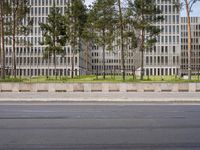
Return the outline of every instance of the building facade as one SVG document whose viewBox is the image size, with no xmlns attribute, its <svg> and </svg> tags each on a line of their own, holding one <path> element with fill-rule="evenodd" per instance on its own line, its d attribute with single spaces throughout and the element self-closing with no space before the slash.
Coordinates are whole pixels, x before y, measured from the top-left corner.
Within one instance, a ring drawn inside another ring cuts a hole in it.
<svg viewBox="0 0 200 150">
<path fill-rule="evenodd" d="M 145 53 L 144 64 L 145 74 L 152 75 L 177 75 L 179 74 L 180 66 L 180 52 L 181 54 L 180 47 L 180 14 L 179 10 L 174 3 L 174 0 L 167 0 L 169 1 L 161 0 L 156 0 L 157 5 L 163 13 L 164 21 L 160 22 L 159 22 L 155 25 L 159 27 L 163 30 L 157 40 L 158 41 L 155 45 L 154 47 L 147 49 Z"/>
<path fill-rule="evenodd" d="M 49 57 L 49 59 L 43 59 L 43 53 L 45 46 L 43 46 L 39 43 L 42 41 L 42 33 L 40 28 L 39 23 L 45 23 L 50 12 L 50 10 L 54 2 L 57 7 L 60 7 L 60 11 L 63 15 L 67 1 L 68 0 L 60 0 L 56 1 L 52 0 L 29 0 L 29 4 L 31 7 L 28 16 L 33 19 L 33 27 L 32 31 L 29 35 L 25 36 L 18 36 L 17 39 L 22 39 L 27 42 L 32 44 L 30 45 L 16 45 L 16 54 L 17 72 L 17 76 L 50 76 L 54 75 L 54 70 L 53 57 Z M 84 74 L 91 73 L 86 70 L 91 70 L 91 59 L 90 46 L 88 46 L 88 43 L 81 42 L 80 51 L 75 55 L 74 64 L 75 64 L 74 71 L 74 75 Z M 57 67 L 56 74 L 62 76 L 71 76 L 72 60 L 72 53 L 71 46 L 70 45 L 63 47 L 64 53 L 56 56 L 56 63 Z M 12 69 L 13 65 L 12 60 L 12 43 L 7 42 L 6 47 L 6 68 L 7 74 L 12 75 Z"/>
<path fill-rule="evenodd" d="M 191 68 L 192 74 L 199 74 L 200 64 L 200 17 L 191 17 L 191 39 L 192 37 L 191 44 L 192 42 L 191 51 Z M 182 17 L 181 20 L 181 74 L 183 75 L 187 75 L 188 73 L 188 38 L 187 19 L 186 17 Z"/>
<path fill-rule="evenodd" d="M 156 0 L 157 5 L 163 13 L 164 21 L 156 23 L 156 26 L 163 30 L 158 39 L 156 45 L 151 48 L 145 50 L 144 57 L 144 75 L 178 75 L 180 68 L 180 56 L 181 52 L 180 45 L 180 13 L 179 9 L 175 6 L 174 0 L 167 0 L 169 1 L 161 0 Z M 136 74 L 140 75 L 141 67 L 140 69 L 141 59 L 141 55 L 138 49 L 133 49 L 128 45 L 125 46 L 126 72 L 128 74 L 132 74 L 133 70 L 134 70 Z M 120 45 L 112 51 L 107 51 L 105 56 L 106 60 L 106 67 L 107 73 L 105 74 L 110 74 L 112 70 L 119 70 L 116 72 L 121 73 L 121 50 Z M 102 57 L 103 51 L 101 47 L 94 47 L 92 51 L 92 58 L 93 70 L 99 70 L 102 74 L 103 68 Z"/>
<path fill-rule="evenodd" d="M 187 74 L 187 68 L 187 19 L 184 17 L 180 17 L 180 13 L 175 4 L 174 5 L 174 0 L 156 0 L 157 6 L 163 11 L 164 21 L 156 23 L 156 26 L 160 27 L 163 31 L 158 38 L 158 42 L 153 47 L 146 50 L 144 56 L 144 67 L 145 75 L 172 75 Z M 23 39 L 33 44 L 29 46 L 16 45 L 17 76 L 45 76 L 54 74 L 54 68 L 53 59 L 51 56 L 48 60 L 43 59 L 43 53 L 45 46 L 40 45 L 40 41 L 42 40 L 42 33 L 39 24 L 40 22 L 45 23 L 51 7 L 53 6 L 53 2 L 55 2 L 56 6 L 60 7 L 61 13 L 64 13 L 65 7 L 68 0 L 60 0 L 56 1 L 52 0 L 29 0 L 31 7 L 29 15 L 33 20 L 34 23 L 32 32 L 26 36 L 18 36 L 18 39 Z M 75 66 L 74 75 L 95 74 L 103 74 L 103 48 L 96 45 L 92 45 L 89 43 L 81 42 L 81 51 L 76 54 L 74 61 Z M 191 17 L 192 31 L 192 66 L 193 72 L 198 73 L 200 66 L 200 48 L 199 44 L 200 36 L 200 17 Z M 141 70 L 141 54 L 138 49 L 133 49 L 129 44 L 125 44 L 125 58 L 126 74 L 132 74 L 133 72 L 139 75 Z M 121 46 L 117 46 L 111 51 L 106 51 L 105 62 L 106 74 L 121 74 Z M 57 65 L 57 74 L 61 76 L 71 76 L 72 60 L 72 55 L 71 46 L 69 45 L 64 47 L 64 53 L 61 55 L 57 55 L 56 63 Z M 7 74 L 12 75 L 12 43 L 7 42 L 6 47 L 6 66 Z"/>
</svg>

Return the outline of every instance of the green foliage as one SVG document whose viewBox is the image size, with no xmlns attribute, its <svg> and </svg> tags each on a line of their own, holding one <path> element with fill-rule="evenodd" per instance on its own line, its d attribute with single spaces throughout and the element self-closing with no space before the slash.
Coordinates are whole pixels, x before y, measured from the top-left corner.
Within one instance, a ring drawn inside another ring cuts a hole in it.
<svg viewBox="0 0 200 150">
<path fill-rule="evenodd" d="M 12 17 L 12 21 L 11 28 L 13 30 L 15 30 L 15 35 L 19 35 L 17 36 L 24 35 L 28 35 L 30 32 L 32 28 L 33 23 L 33 19 L 31 18 L 27 15 L 30 11 L 30 7 L 29 2 L 28 0 L 10 0 L 10 5 L 9 3 L 7 7 L 8 9 L 8 15 L 9 13 Z M 14 21 L 15 27 L 13 24 Z M 13 29 L 14 28 L 16 29 Z"/>
<path fill-rule="evenodd" d="M 74 75 L 74 62 L 75 54 L 79 52 L 81 50 L 81 46 L 84 29 L 85 24 L 87 19 L 86 7 L 83 2 L 83 0 L 69 0 L 66 7 L 65 16 L 66 34 L 68 35 L 67 38 L 67 42 L 70 46 L 71 44 L 72 58 L 72 63 L 71 76 L 73 79 Z"/>
<path fill-rule="evenodd" d="M 32 83 L 105 83 L 103 82 L 120 83 L 124 82 L 127 83 L 179 83 L 196 82 L 200 82 L 200 81 L 197 76 L 192 76 L 192 81 L 184 80 L 176 76 L 144 76 L 144 80 L 143 81 L 139 80 L 139 77 L 133 79 L 133 76 L 127 76 L 125 80 L 126 81 L 123 81 L 121 76 L 116 75 L 114 76 L 108 75 L 106 79 L 103 79 L 103 76 L 99 76 L 98 80 L 95 75 L 84 75 L 82 76 L 78 76 L 73 79 L 66 77 L 61 76 L 58 81 L 54 75 L 48 78 L 44 77 L 46 76 L 41 76 L 29 78 L 22 78 L 16 77 L 18 78 L 11 78 L 13 77 L 8 78 L 8 77 L 3 80 L 0 80 L 0 82 L 13 82 Z"/>
<path fill-rule="evenodd" d="M 116 22 L 115 15 L 116 17 L 115 10 L 115 0 L 96 0 L 91 10 L 90 10 L 88 22 L 92 25 L 93 33 L 94 36 L 93 36 L 95 44 L 99 45 L 100 46 L 107 46 L 109 50 L 111 49 L 109 49 L 112 45 L 112 43 L 114 39 L 114 33 L 113 33 L 115 28 Z"/>
<path fill-rule="evenodd" d="M 43 41 L 40 42 L 41 44 L 46 46 L 43 55 L 46 60 L 49 56 L 50 56 L 63 53 L 63 46 L 65 45 L 66 41 L 66 36 L 65 31 L 66 27 L 64 21 L 64 19 L 61 13 L 60 14 L 60 9 L 54 5 L 51 9 L 47 19 L 47 22 L 45 23 L 40 23 L 40 27 L 43 33 Z"/>
<path fill-rule="evenodd" d="M 162 13 L 160 9 L 157 6 L 155 1 L 153 0 L 129 0 L 129 15 L 133 18 L 132 20 L 132 24 L 137 31 L 138 29 L 138 32 L 144 31 L 145 34 L 140 36 L 139 38 L 140 40 L 142 45 L 140 45 L 141 51 L 145 50 L 142 48 L 146 48 L 151 47 L 158 41 L 156 40 L 162 30 L 154 24 L 157 22 L 163 21 L 164 19 L 162 15 L 160 14 Z M 145 40 L 143 41 L 142 42 L 142 37 Z"/>
<path fill-rule="evenodd" d="M 65 16 L 66 33 L 68 36 L 67 41 L 71 46 L 75 48 L 76 46 L 76 49 L 72 49 L 73 52 L 76 52 L 80 50 L 79 48 L 80 44 L 80 40 L 82 37 L 84 28 L 87 18 L 86 9 L 85 5 L 84 5 L 82 0 L 72 0 L 68 2 L 66 7 Z"/>
<path fill-rule="evenodd" d="M 161 31 L 161 29 L 155 25 L 156 23 L 164 20 L 163 16 L 160 14 L 162 13 L 160 9 L 157 7 L 156 2 L 155 0 L 127 0 L 129 1 L 128 4 L 129 6 L 128 13 L 130 17 L 131 19 L 132 17 L 131 25 L 134 26 L 135 30 L 137 30 L 138 35 L 139 35 L 138 39 L 139 43 L 138 46 L 141 52 L 141 80 L 143 80 L 144 72 L 144 53 L 145 49 L 146 49 L 153 46 L 157 41 L 157 39 Z"/>
</svg>

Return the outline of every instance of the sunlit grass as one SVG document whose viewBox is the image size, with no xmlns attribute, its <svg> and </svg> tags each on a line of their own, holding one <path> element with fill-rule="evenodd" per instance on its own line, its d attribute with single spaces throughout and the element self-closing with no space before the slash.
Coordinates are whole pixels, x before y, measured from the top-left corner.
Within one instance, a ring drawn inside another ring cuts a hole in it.
<svg viewBox="0 0 200 150">
<path fill-rule="evenodd" d="M 119 83 L 123 82 L 127 83 L 168 83 L 179 83 L 196 82 L 200 82 L 200 80 L 198 76 L 192 76 L 192 80 L 191 81 L 185 80 L 181 78 L 178 76 L 144 76 L 144 78 L 141 82 L 140 77 L 126 76 L 126 77 L 125 81 L 123 81 L 122 76 L 116 75 L 109 75 L 104 79 L 103 80 L 103 76 L 87 75 L 83 75 L 81 76 L 77 76 L 72 79 L 71 77 L 61 76 L 56 76 L 58 77 L 52 76 L 48 77 L 44 76 L 32 77 L 16 77 L 18 78 L 10 77 L 6 77 L 5 79 L 1 79 L 0 82 L 13 82 L 32 83 L 85 83 L 83 82 L 90 83 L 96 83 L 94 82 L 101 83 L 108 82 L 115 83 Z"/>
</svg>

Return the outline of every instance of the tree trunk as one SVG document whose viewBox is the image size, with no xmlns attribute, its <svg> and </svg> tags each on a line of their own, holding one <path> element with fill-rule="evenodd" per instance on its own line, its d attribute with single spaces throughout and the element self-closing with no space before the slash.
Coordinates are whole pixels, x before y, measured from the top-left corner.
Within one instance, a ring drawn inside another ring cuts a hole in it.
<svg viewBox="0 0 200 150">
<path fill-rule="evenodd" d="M 105 69 L 106 71 L 105 66 L 105 38 L 104 39 L 103 48 L 103 79 L 107 78 L 106 77 L 106 76 Z M 103 30 L 103 38 L 104 36 L 105 37 L 105 30 Z"/>
<path fill-rule="evenodd" d="M 71 75 L 72 80 L 74 77 L 74 60 L 75 54 L 74 56 L 74 51 L 75 47 L 74 49 L 75 46 L 72 46 L 72 57 L 71 64 L 72 62 Z"/>
<path fill-rule="evenodd" d="M 123 27 L 123 19 L 121 6 L 121 2 L 122 1 L 118 0 L 119 13 L 120 25 L 120 29 L 121 43 L 121 61 L 122 71 L 123 81 L 125 81 L 125 64 L 124 49 L 124 42 Z"/>
<path fill-rule="evenodd" d="M 87 42 L 87 44 L 85 54 L 85 61 L 86 71 L 86 75 L 88 75 L 88 54 L 89 42 Z"/>
<path fill-rule="evenodd" d="M 4 20 L 3 16 L 4 18 L 3 5 L 3 1 L 0 3 L 1 7 L 0 5 L 1 13 L 0 11 L 1 15 L 0 18 L 1 16 L 1 58 L 0 56 L 1 60 L 1 78 L 4 79 L 5 79 L 5 52 L 4 37 Z"/>
<path fill-rule="evenodd" d="M 56 53 L 54 49 L 54 55 L 53 53 L 54 57 L 53 55 L 54 59 L 54 76 L 56 76 L 56 81 L 57 79 L 57 73 L 56 60 Z"/>
<path fill-rule="evenodd" d="M 188 29 L 187 27 L 188 33 L 188 80 L 191 80 L 191 29 L 190 14 L 189 2 L 190 1 L 186 0 L 186 5 L 187 19 L 187 23 Z"/>
<path fill-rule="evenodd" d="M 0 65 L 2 66 L 2 45 L 1 47 L 2 43 L 2 34 L 1 32 L 0 34 Z M 2 18 L 0 18 L 0 31 L 2 32 Z M 1 68 L 1 80 L 2 78 L 2 67 Z M 2 11 L 0 9 L 0 12 L 1 14 L 1 12 Z M 1 6 L 0 7 L 0 8 L 1 9 Z M 1 3 L 0 4 L 1 5 Z"/>
<path fill-rule="evenodd" d="M 12 41 L 13 55 L 13 59 L 12 57 L 13 61 L 13 75 L 15 79 L 16 77 L 16 46 L 15 48 L 16 44 L 16 36 L 15 38 L 16 32 L 16 15 L 14 11 L 13 16 L 13 26 Z"/>
<path fill-rule="evenodd" d="M 141 51 L 140 49 L 141 53 L 141 74 L 140 79 L 143 80 L 144 76 L 144 48 L 145 36 L 145 32 L 144 27 L 141 32 L 142 32 L 141 35 L 142 33 L 141 37 L 142 35 L 141 39 L 142 37 L 141 42 Z M 143 0 L 142 1 L 142 20 L 144 21 L 145 20 L 144 15 L 144 11 L 143 13 L 144 8 L 144 4 Z"/>
<path fill-rule="evenodd" d="M 1 16 L 3 16 L 2 12 L 3 14 L 2 7 L 2 2 L 0 2 L 0 14 L 1 12 L 0 17 L 0 32 L 1 30 L 0 37 L 1 37 L 0 40 L 0 61 L 1 65 L 0 63 L 1 67 L 1 78 L 3 78 L 3 70 L 2 63 L 3 65 L 2 58 L 2 36 L 3 38 L 2 31 L 3 31 L 2 28 L 3 21 L 3 17 Z"/>
<path fill-rule="evenodd" d="M 145 36 L 144 32 L 146 31 L 142 30 L 142 34 L 141 47 L 140 52 L 141 50 L 141 74 L 140 79 L 143 80 L 144 78 L 144 40 Z"/>
</svg>

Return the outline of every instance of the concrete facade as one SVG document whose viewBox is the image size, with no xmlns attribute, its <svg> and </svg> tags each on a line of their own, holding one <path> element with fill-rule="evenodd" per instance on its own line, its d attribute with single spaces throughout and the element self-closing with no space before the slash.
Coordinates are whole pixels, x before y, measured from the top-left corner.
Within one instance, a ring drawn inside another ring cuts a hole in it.
<svg viewBox="0 0 200 150">
<path fill-rule="evenodd" d="M 191 52 L 192 50 L 191 59 L 191 64 L 192 74 L 198 74 L 200 70 L 200 44 L 199 46 L 200 38 L 200 17 L 191 17 L 191 35 L 192 41 Z M 184 75 L 188 74 L 188 40 L 187 23 L 187 19 L 186 17 L 182 17 L 181 20 L 181 71 L 182 75 Z"/>
<path fill-rule="evenodd" d="M 33 26 L 32 30 L 29 35 L 25 36 L 17 36 L 17 40 L 23 40 L 27 42 L 27 43 L 31 43 L 31 46 L 20 44 L 16 44 L 16 56 L 17 72 L 17 76 L 51 76 L 55 75 L 54 70 L 53 56 L 49 56 L 47 60 L 43 58 L 43 54 L 45 46 L 41 45 L 40 43 L 43 37 L 41 29 L 39 23 L 46 23 L 48 15 L 49 15 L 51 7 L 52 7 L 54 2 L 55 2 L 56 7 L 59 7 L 60 13 L 64 14 L 66 4 L 67 4 L 68 0 L 61 0 L 57 1 L 49 0 L 29 0 L 30 10 L 28 15 L 33 21 Z M 90 47 L 89 45 L 81 41 L 79 52 L 75 53 L 74 66 L 75 64 L 74 71 L 75 76 L 80 74 L 83 75 L 91 72 L 86 72 L 86 70 L 91 70 L 91 58 Z M 70 45 L 66 45 L 63 49 L 64 50 L 63 54 L 57 55 L 56 58 L 56 63 L 57 67 L 56 71 L 57 75 L 66 76 L 71 76 L 72 60 L 72 50 Z M 13 53 L 12 48 L 12 44 L 9 37 L 6 37 L 5 41 L 6 41 L 6 75 L 12 75 L 13 62 L 12 61 Z"/>
<path fill-rule="evenodd" d="M 164 18 L 164 21 L 160 22 L 157 23 L 156 26 L 163 30 L 158 38 L 158 42 L 156 43 L 154 47 L 147 49 L 145 53 L 144 64 L 145 74 L 154 75 L 177 75 L 179 71 L 180 65 L 180 52 L 181 54 L 180 47 L 180 12 L 176 6 L 174 5 L 176 5 L 173 0 L 166 1 L 164 0 L 156 0 L 156 2 L 158 6 L 163 13 L 162 14 Z M 178 2 L 179 0 L 175 1 Z"/>
<path fill-rule="evenodd" d="M 180 68 L 180 58 L 181 54 L 180 43 L 180 12 L 177 8 L 173 0 L 166 1 L 162 0 L 155 0 L 157 5 L 163 13 L 164 21 L 156 23 L 156 26 L 163 30 L 157 40 L 157 43 L 151 48 L 146 49 L 144 56 L 144 71 L 145 75 L 178 75 Z M 140 69 L 141 63 L 141 54 L 139 50 L 131 48 L 130 45 L 125 45 L 126 73 L 131 75 L 134 69 L 136 75 L 140 75 L 141 67 Z M 112 51 L 107 51 L 105 58 L 106 70 L 107 70 L 106 74 L 110 74 L 114 72 L 121 75 L 121 47 L 119 46 Z M 92 50 L 92 66 L 95 73 L 98 69 L 100 75 L 103 71 L 103 67 L 102 58 L 103 51 L 101 47 L 95 46 Z"/>
</svg>

